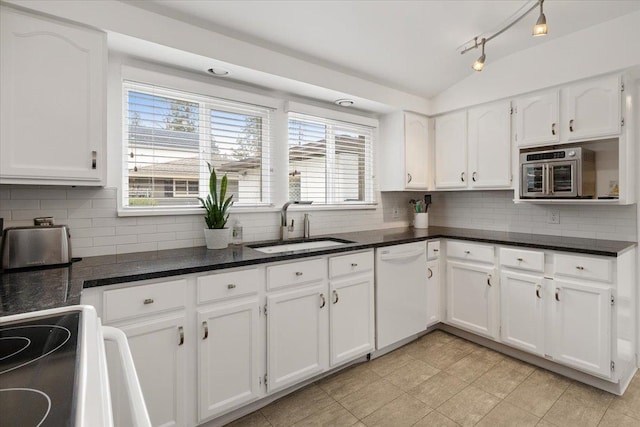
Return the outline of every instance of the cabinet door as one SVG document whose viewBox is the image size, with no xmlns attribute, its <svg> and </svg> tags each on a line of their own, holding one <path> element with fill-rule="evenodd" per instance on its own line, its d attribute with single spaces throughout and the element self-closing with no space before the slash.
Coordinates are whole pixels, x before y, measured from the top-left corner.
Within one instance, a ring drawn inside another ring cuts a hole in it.
<svg viewBox="0 0 640 427">
<path fill-rule="evenodd" d="M 563 130 L 567 140 L 575 140 L 601 137 L 620 134 L 621 125 L 620 111 L 621 107 L 621 83 L 620 76 L 611 76 L 589 81 L 568 86 L 563 92 Z"/>
<path fill-rule="evenodd" d="M 271 392 L 291 385 L 325 370 L 328 364 L 328 306 L 330 302 L 326 292 L 326 281 L 315 285 L 291 291 L 275 293 L 267 297 L 267 391 Z"/>
<path fill-rule="evenodd" d="M 497 335 L 497 290 L 498 286 L 494 268 L 490 266 L 484 266 L 453 261 L 447 261 L 447 321 L 451 324 L 481 335 L 496 339 Z"/>
<path fill-rule="evenodd" d="M 428 166 L 429 162 L 428 155 L 428 118 L 410 113 L 405 113 L 405 157 L 406 179 L 405 187 L 408 189 L 427 189 L 429 185 L 428 180 Z"/>
<path fill-rule="evenodd" d="M 544 292 L 544 276 L 503 271 L 501 275 L 500 287 L 501 313 L 501 338 L 504 343 L 541 356 L 545 355 L 544 340 L 545 329 Z"/>
<path fill-rule="evenodd" d="M 510 127 L 511 115 L 510 111 L 511 107 L 509 100 L 475 108 L 468 110 L 468 144 L 469 154 L 468 171 L 471 179 L 469 183 L 472 188 L 509 188 L 511 184 L 511 140 Z"/>
<path fill-rule="evenodd" d="M 552 355 L 555 360 L 584 371 L 607 377 L 611 376 L 610 362 L 611 358 L 611 289 L 607 287 L 590 286 L 568 281 L 553 280 L 553 314 L 550 335 L 554 337 Z"/>
<path fill-rule="evenodd" d="M 124 331 L 127 337 L 142 390 L 151 421 L 153 426 L 186 426 L 185 413 L 186 384 L 185 375 L 186 368 L 184 352 L 184 327 L 186 320 L 186 315 L 182 314 L 174 316 L 159 318 L 135 323 L 118 327 Z"/>
<path fill-rule="evenodd" d="M 521 98 L 516 101 L 516 119 L 517 145 L 521 147 L 551 143 L 560 141 L 559 102 L 559 93 L 557 90 L 550 92 Z"/>
<path fill-rule="evenodd" d="M 103 148 L 105 140 L 106 34 L 89 29 L 34 16 L 7 8 L 2 8 L 1 25 L 0 73 L 1 77 L 0 89 L 2 93 L 0 113 L 0 178 L 3 182 L 58 183 L 99 185 L 104 175 L 106 155 Z"/>
<path fill-rule="evenodd" d="M 436 118 L 435 127 L 435 184 L 436 188 L 466 188 L 468 179 L 467 172 L 467 120 L 466 111 L 446 115 Z"/>
<path fill-rule="evenodd" d="M 373 275 L 365 275 L 352 278 L 331 281 L 330 328 L 330 358 L 331 366 L 335 366 L 368 353 L 374 349 L 374 299 Z"/>
<path fill-rule="evenodd" d="M 198 310 L 199 343 L 198 350 L 199 368 L 198 372 L 199 394 L 199 417 L 200 421 L 229 410 L 256 399 L 260 393 L 259 377 L 264 374 L 258 372 L 258 363 L 261 353 L 258 342 L 259 324 L 258 311 L 259 307 L 257 297 L 239 302 L 221 303 L 210 308 Z"/>
<path fill-rule="evenodd" d="M 440 313 L 441 292 L 440 271 L 440 261 L 438 260 L 428 262 L 427 267 L 427 299 L 426 303 L 427 309 L 427 326 L 433 325 L 439 322 L 441 318 Z"/>
</svg>

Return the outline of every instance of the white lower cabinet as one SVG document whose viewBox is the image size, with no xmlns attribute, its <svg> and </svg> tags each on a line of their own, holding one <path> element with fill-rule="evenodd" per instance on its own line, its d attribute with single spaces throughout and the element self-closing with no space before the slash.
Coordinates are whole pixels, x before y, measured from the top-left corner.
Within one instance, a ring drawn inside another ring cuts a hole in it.
<svg viewBox="0 0 640 427">
<path fill-rule="evenodd" d="M 561 280 L 553 280 L 553 298 L 550 334 L 552 341 L 552 357 L 557 361 L 601 376 L 610 377 L 612 373 L 611 364 L 612 360 L 611 345 L 612 330 L 611 317 L 612 291 L 611 287 L 584 284 Z"/>
<path fill-rule="evenodd" d="M 540 274 L 523 273 L 502 270 L 500 283 L 501 289 L 500 295 L 501 301 L 501 339 L 504 343 L 541 356 L 545 355 L 545 304 L 544 277 Z"/>
<path fill-rule="evenodd" d="M 183 311 L 172 315 L 143 320 L 133 323 L 121 325 L 113 325 L 124 331 L 127 336 L 135 366 L 151 421 L 153 426 L 160 426 L 165 427 L 186 425 L 185 412 L 186 388 L 186 369 L 184 328 L 186 323 L 186 315 Z"/>
<path fill-rule="evenodd" d="M 463 262 L 447 260 L 447 319 L 448 323 L 478 334 L 495 339 L 498 335 L 498 322 L 497 318 L 498 302 L 498 283 L 494 267 Z"/>
<path fill-rule="evenodd" d="M 237 301 L 221 303 L 197 309 L 198 339 L 198 363 L 199 417 L 201 421 L 232 409 L 239 407 L 260 397 L 263 372 L 259 372 L 259 361 L 265 351 L 259 347 L 259 302 L 257 296 Z"/>
<path fill-rule="evenodd" d="M 339 280 L 332 280 L 330 287 L 331 291 L 330 320 L 330 362 L 332 367 L 368 353 L 373 350 L 375 345 L 374 328 L 374 286 L 372 274 L 368 274 Z"/>
<path fill-rule="evenodd" d="M 440 271 L 440 260 L 432 260 L 427 263 L 427 298 L 426 302 L 427 312 L 427 327 L 431 326 L 440 322 L 441 318 L 440 309 L 441 294 Z"/>
<path fill-rule="evenodd" d="M 323 371 L 328 367 L 328 326 L 329 302 L 326 291 L 326 282 L 320 282 L 302 288 L 274 293 L 267 296 L 267 393 L 289 386 Z"/>
</svg>

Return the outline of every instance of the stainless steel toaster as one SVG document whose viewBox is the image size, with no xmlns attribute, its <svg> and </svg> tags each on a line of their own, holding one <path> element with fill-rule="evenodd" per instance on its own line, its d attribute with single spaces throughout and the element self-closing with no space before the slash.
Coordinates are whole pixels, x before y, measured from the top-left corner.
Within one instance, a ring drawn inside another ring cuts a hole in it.
<svg viewBox="0 0 640 427">
<path fill-rule="evenodd" d="M 69 227 L 65 225 L 51 226 L 11 227 L 4 230 L 1 249 L 2 259 L 2 268 L 7 269 L 42 266 L 65 264 L 71 262 L 71 248 Z"/>
</svg>

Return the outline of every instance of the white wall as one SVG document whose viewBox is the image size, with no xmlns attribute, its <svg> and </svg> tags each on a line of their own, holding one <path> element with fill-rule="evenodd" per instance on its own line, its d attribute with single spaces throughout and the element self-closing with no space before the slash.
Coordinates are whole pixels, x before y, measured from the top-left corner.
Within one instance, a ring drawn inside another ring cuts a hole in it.
<svg viewBox="0 0 640 427">
<path fill-rule="evenodd" d="M 437 114 L 537 90 L 640 65 L 640 48 L 636 45 L 640 39 L 640 11 L 638 11 L 541 44 L 495 61 L 490 60 L 490 50 L 487 51 L 487 62 L 483 71 L 475 73 L 432 98 L 431 113 Z"/>
</svg>

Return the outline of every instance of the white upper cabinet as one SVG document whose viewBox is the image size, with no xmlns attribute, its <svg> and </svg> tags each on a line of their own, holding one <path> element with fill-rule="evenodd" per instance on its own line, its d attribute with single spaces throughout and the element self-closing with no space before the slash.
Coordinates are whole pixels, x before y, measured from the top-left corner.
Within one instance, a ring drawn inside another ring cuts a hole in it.
<svg viewBox="0 0 640 427">
<path fill-rule="evenodd" d="M 380 150 L 379 168 L 380 172 L 380 186 L 382 191 L 426 190 L 430 188 L 431 171 L 430 170 L 432 162 L 429 151 L 429 121 L 427 117 L 407 112 L 403 112 L 388 115 L 381 119 Z"/>
<path fill-rule="evenodd" d="M 621 79 L 620 75 L 616 75 L 587 81 L 571 85 L 562 91 L 562 129 L 567 141 L 599 138 L 619 134 L 621 129 Z"/>
<path fill-rule="evenodd" d="M 516 133 L 517 145 L 521 147 L 552 143 L 556 143 L 560 141 L 559 97 L 559 90 L 538 94 L 517 99 L 516 102 Z"/>
<path fill-rule="evenodd" d="M 436 118 L 435 125 L 435 187 L 438 189 L 444 189 L 467 188 L 467 115 L 466 111 L 461 111 Z"/>
<path fill-rule="evenodd" d="M 106 71 L 107 57 L 106 34 L 88 28 L 29 14 L 6 7 L 1 7 L 0 89 L 1 95 L 0 122 L 0 183 L 13 183 L 67 185 L 103 185 L 106 171 L 106 115 Z"/>
<path fill-rule="evenodd" d="M 509 188 L 511 184 L 511 136 L 510 132 L 511 112 L 511 101 L 503 101 L 473 108 L 468 111 L 468 172 L 470 176 L 469 186 L 473 188 Z"/>
</svg>

